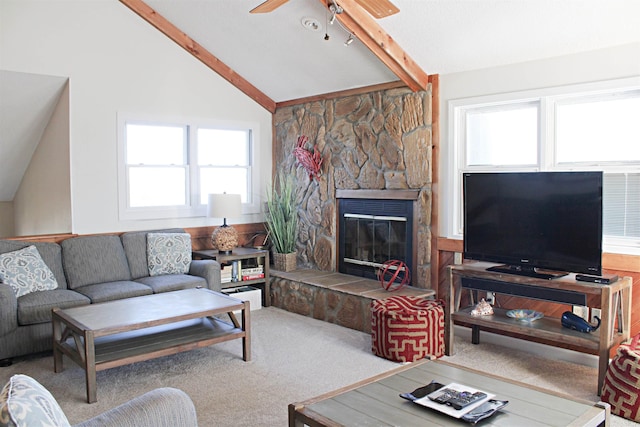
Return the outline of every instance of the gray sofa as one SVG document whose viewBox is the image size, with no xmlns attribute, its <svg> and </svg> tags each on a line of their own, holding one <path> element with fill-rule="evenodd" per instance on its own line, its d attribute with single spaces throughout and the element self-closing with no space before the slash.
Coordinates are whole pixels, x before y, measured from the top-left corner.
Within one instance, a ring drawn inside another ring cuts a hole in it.
<svg viewBox="0 0 640 427">
<path fill-rule="evenodd" d="M 126 298 L 195 287 L 205 287 L 217 291 L 221 291 L 220 264 L 212 260 L 194 260 L 190 262 L 188 274 L 167 274 L 150 276 L 147 260 L 147 233 L 185 233 L 182 229 L 161 230 L 129 232 L 119 235 L 98 235 L 74 237 L 64 240 L 60 244 L 54 243 L 5 240 L 0 240 L 0 254 L 12 252 L 34 244 L 42 259 L 54 275 L 58 285 L 56 289 L 33 292 L 17 297 L 11 285 L 0 283 L 0 361 L 5 364 L 15 357 L 52 349 L 51 308 L 66 308 Z"/>
</svg>

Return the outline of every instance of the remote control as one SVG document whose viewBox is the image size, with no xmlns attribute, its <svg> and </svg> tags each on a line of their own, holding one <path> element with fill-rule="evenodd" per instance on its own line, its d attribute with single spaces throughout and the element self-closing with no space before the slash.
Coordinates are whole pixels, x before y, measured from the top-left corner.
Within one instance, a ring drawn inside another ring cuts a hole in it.
<svg viewBox="0 0 640 427">
<path fill-rule="evenodd" d="M 429 395 L 429 399 L 437 403 L 445 404 L 458 394 L 458 392 L 451 389 L 445 388 L 446 389 L 441 389 L 436 392 Z"/>
<path fill-rule="evenodd" d="M 447 401 L 447 404 L 451 405 L 454 409 L 459 410 L 479 400 L 486 398 L 488 394 L 481 392 L 472 393 L 468 392 L 460 392 L 457 396 Z"/>
</svg>

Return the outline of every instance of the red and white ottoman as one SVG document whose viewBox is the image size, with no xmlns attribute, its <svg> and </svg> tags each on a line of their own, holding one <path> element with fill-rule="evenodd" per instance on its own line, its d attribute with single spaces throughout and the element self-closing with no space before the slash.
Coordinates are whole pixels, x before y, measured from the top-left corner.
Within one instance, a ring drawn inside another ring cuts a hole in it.
<svg viewBox="0 0 640 427">
<path fill-rule="evenodd" d="M 439 300 L 429 300 L 421 297 L 405 296 L 395 296 L 384 299 L 374 300 L 371 305 L 372 325 L 372 350 L 374 354 L 387 359 L 400 362 L 413 362 L 429 355 L 439 357 L 444 354 L 444 315 L 443 302 Z"/>
<path fill-rule="evenodd" d="M 603 386 L 601 392 L 601 401 L 611 404 L 611 413 L 640 423 L 640 333 L 632 338 L 631 342 L 627 342 L 623 343 L 618 347 L 616 355 L 609 365 L 604 380 Z"/>
</svg>

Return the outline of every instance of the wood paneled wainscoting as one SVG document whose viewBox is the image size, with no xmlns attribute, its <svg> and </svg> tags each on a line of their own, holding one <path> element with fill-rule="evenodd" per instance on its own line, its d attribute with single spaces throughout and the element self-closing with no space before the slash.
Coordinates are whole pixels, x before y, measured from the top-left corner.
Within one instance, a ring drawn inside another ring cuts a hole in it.
<svg viewBox="0 0 640 427">
<path fill-rule="evenodd" d="M 462 261 L 463 244 L 462 240 L 438 238 L 438 269 L 437 298 L 446 298 L 450 288 L 448 280 L 448 266 Z M 569 305 L 521 298 L 502 294 L 498 294 L 496 298 L 496 306 L 506 309 L 526 308 L 542 312 L 545 316 L 560 318 L 563 312 L 573 308 Z M 640 283 L 640 256 L 613 254 L 604 253 L 603 258 L 604 273 L 615 274 L 621 277 L 630 276 L 635 284 Z M 631 325 L 630 332 L 632 337 L 640 332 L 640 291 L 632 292 Z M 462 304 L 472 304 L 468 290 L 463 290 L 462 297 Z M 600 302 L 596 297 L 587 301 L 588 306 L 592 308 L 600 308 Z M 615 355 L 615 347 L 611 351 L 611 356 Z"/>
<path fill-rule="evenodd" d="M 233 227 L 238 231 L 239 239 L 239 246 L 259 246 L 263 244 L 266 237 L 266 232 L 264 223 L 251 223 L 249 224 L 234 224 Z M 160 228 L 182 228 L 191 235 L 193 250 L 212 249 L 211 240 L 211 234 L 217 228 L 216 226 L 200 227 L 182 227 L 178 225 L 177 226 L 165 227 Z M 58 243 L 69 238 L 80 236 L 77 234 L 69 233 L 63 234 L 40 235 L 12 237 L 3 239 L 38 242 L 49 242 Z M 120 235 L 126 231 L 115 231 L 106 233 L 95 233 L 93 234 Z M 147 230 L 147 228 L 141 228 L 137 230 L 126 230 L 129 231 L 140 231 Z"/>
</svg>

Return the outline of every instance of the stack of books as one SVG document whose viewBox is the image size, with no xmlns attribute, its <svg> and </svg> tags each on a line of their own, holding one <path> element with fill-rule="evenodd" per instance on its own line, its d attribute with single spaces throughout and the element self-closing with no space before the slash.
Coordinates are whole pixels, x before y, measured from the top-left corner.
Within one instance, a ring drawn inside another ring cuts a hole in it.
<svg viewBox="0 0 640 427">
<path fill-rule="evenodd" d="M 221 267 L 221 283 L 228 283 L 232 282 L 232 266 L 230 265 L 222 264 Z"/>
<path fill-rule="evenodd" d="M 243 281 L 248 280 L 253 280 L 263 278 L 265 277 L 264 272 L 263 266 L 255 266 L 257 267 L 241 268 L 241 276 L 240 276 Z"/>
<path fill-rule="evenodd" d="M 265 277 L 264 271 L 264 267 L 260 265 L 256 265 L 249 267 L 243 266 L 240 260 L 230 262 L 232 264 L 221 264 L 221 282 L 224 283 L 237 282 L 251 280 L 261 279 Z"/>
</svg>

